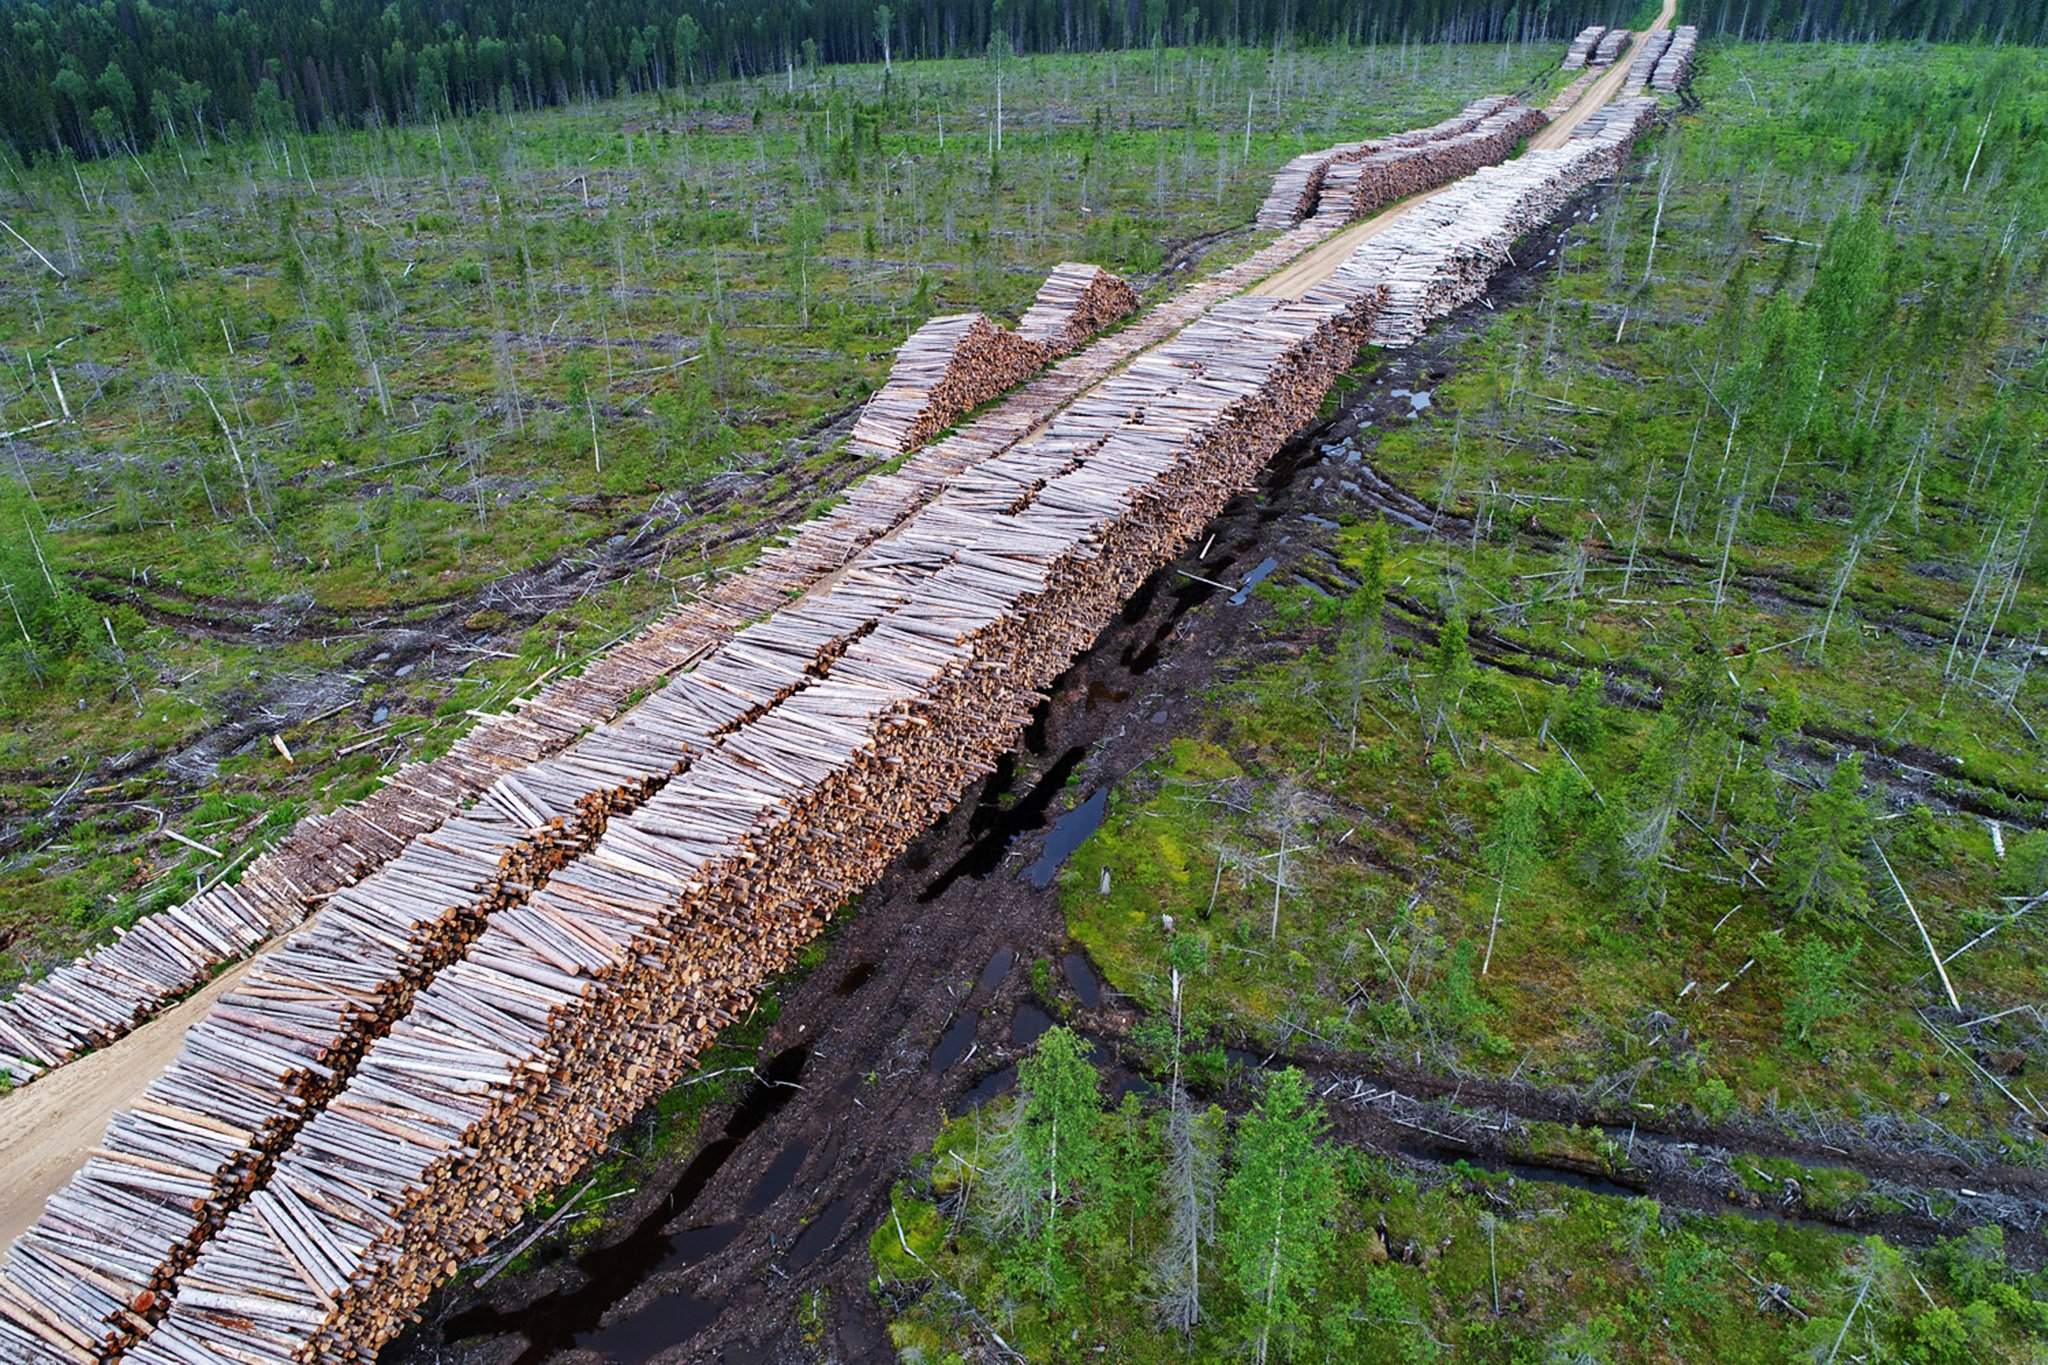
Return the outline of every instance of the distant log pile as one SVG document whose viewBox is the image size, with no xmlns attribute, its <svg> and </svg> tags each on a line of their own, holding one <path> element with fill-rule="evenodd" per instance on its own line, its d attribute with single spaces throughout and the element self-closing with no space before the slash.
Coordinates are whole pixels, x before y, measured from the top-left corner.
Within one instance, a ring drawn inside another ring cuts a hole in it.
<svg viewBox="0 0 2048 1365">
<path fill-rule="evenodd" d="M 1053 359 L 1071 352 L 1105 326 L 1134 310 L 1138 298 L 1126 281 L 1096 266 L 1066 262 L 1055 268 L 1015 331 L 1005 330 L 977 312 L 931 318 L 903 344 L 884 386 L 867 403 L 851 435 L 854 448 L 881 454 L 902 454 L 924 445 L 962 415 L 1009 390 Z"/>
<path fill-rule="evenodd" d="M 1646 34 L 1633 55 L 1623 89 L 1624 97 L 1632 97 L 1642 94 L 1649 84 L 1656 68 L 1673 41 L 1673 34 L 1668 30 L 1657 30 Z"/>
<path fill-rule="evenodd" d="M 1616 61 L 1631 37 L 1630 31 L 1616 28 L 1607 30 L 1600 41 L 1591 60 L 1594 65 L 1603 67 L 1610 66 Z"/>
<path fill-rule="evenodd" d="M 1444 137 L 1400 145 L 1386 145 L 1357 159 L 1332 167 L 1325 179 L 1315 218 L 1340 224 L 1353 222 L 1403 198 L 1444 184 L 1504 158 L 1519 140 L 1545 124 L 1546 115 L 1515 102 L 1506 102 L 1465 130 Z"/>
<path fill-rule="evenodd" d="M 1286 229 L 1313 213 L 1325 176 L 1334 161 L 1356 154 L 1370 144 L 1350 143 L 1295 156 L 1277 172 L 1271 190 L 1255 216 L 1255 226 L 1264 229 Z"/>
<path fill-rule="evenodd" d="M 1600 77 L 1599 71 L 1589 69 L 1566 85 L 1543 111 L 1546 121 L 1554 122 L 1578 103 L 1590 85 Z"/>
<path fill-rule="evenodd" d="M 1696 26 L 1682 25 L 1676 29 L 1668 47 L 1650 79 L 1652 88 L 1665 93 L 1676 93 L 1689 81 L 1697 47 L 1698 33 Z"/>
<path fill-rule="evenodd" d="M 1042 345 L 1049 357 L 1065 356 L 1114 323 L 1135 311 L 1139 303 L 1136 293 L 1126 280 L 1096 265 L 1072 262 L 1057 264 L 1014 330 L 1019 337 Z"/>
<path fill-rule="evenodd" d="M 1483 169 L 1404 216 L 1387 231 L 1363 244 L 1332 278 L 1306 296 L 1316 301 L 1326 289 L 1339 299 L 1368 281 L 1384 282 L 1389 292 L 1377 315 L 1372 341 L 1385 347 L 1413 344 L 1430 322 L 1483 297 L 1494 274 L 1510 262 L 1513 242 L 1554 215 L 1568 199 L 1620 168 L 1634 139 L 1655 114 L 1656 102 L 1643 98 L 1608 106 L 1585 121 L 1562 149 L 1530 151 L 1512 162 Z"/>
<path fill-rule="evenodd" d="M 1579 70 L 1585 67 L 1606 31 L 1605 25 L 1593 25 L 1585 28 L 1573 39 L 1562 65 L 1563 70 Z"/>
<path fill-rule="evenodd" d="M 319 1114 L 187 1272 L 167 1320 L 131 1354 L 138 1365 L 364 1360 L 395 1333 L 449 1269 L 517 1221 L 533 1198 L 564 1181 L 626 1116 L 661 1090 L 850 895 L 869 883 L 1018 736 L 1037 697 L 1149 573 L 1180 549 L 1303 421 L 1355 355 L 1378 291 L 1369 288 L 1341 305 L 1231 299 L 1113 379 L 1031 441 L 986 464 L 905 528 L 906 546 L 883 542 L 841 588 L 889 604 L 822 677 L 690 768 L 523 905 L 497 914 L 466 955 L 421 991 L 411 1013 L 367 1053 L 354 1081 Z M 909 583 L 901 575 L 940 545 L 947 556 Z"/>
<path fill-rule="evenodd" d="M 854 444 L 880 453 L 901 454 L 924 444 L 963 414 L 1021 382 L 1046 362 L 1044 347 L 1022 339 L 978 313 L 933 316 L 902 345 L 887 380 L 866 405 L 853 431 Z"/>
<path fill-rule="evenodd" d="M 1372 140 L 1341 144 L 1294 158 L 1276 174 L 1274 185 L 1256 217 L 1258 227 L 1284 228 L 1306 219 L 1318 219 L 1326 226 L 1337 226 L 1378 205 L 1362 208 L 1361 181 L 1383 184 L 1389 180 L 1421 181 L 1429 164 L 1420 149 L 1469 136 L 1489 119 L 1516 105 L 1509 96 L 1490 96 L 1474 101 L 1456 115 L 1437 124 Z M 1439 159 L 1445 168 L 1462 164 L 1463 156 L 1453 153 Z M 1366 163 L 1390 157 L 1389 165 L 1371 170 Z M 1395 170 L 1392 165 L 1405 159 L 1411 162 L 1406 170 Z M 1443 182 L 1439 179 L 1417 186 L 1423 188 Z M 1470 165 L 1449 174 L 1463 174 Z"/>
</svg>

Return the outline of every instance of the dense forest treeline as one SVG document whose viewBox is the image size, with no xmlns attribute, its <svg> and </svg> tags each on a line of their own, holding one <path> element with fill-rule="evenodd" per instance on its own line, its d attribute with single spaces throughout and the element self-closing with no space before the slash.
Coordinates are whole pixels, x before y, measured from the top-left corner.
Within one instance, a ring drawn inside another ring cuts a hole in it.
<svg viewBox="0 0 2048 1365">
<path fill-rule="evenodd" d="M 203 138 L 237 128 L 267 130 L 418 120 L 488 108 L 527 108 L 832 62 L 954 56 L 986 52 L 994 42 L 1022 52 L 1089 50 L 1181 43 L 1557 40 L 1589 22 L 1625 22 L 1637 6 L 1629 0 L 1540 0 L 1524 5 L 1471 0 L 1389 0 L 1369 7 L 1338 0 L 773 0 L 536 0 L 515 7 L 465 0 L 204 0 L 162 5 L 143 0 L 0 0 L 0 129 L 17 154 L 98 154 L 139 147 L 167 134 Z M 1711 31 L 1751 37 L 1976 40 L 2038 43 L 2048 36 L 2048 0 L 1703 0 L 1688 15 Z"/>
</svg>

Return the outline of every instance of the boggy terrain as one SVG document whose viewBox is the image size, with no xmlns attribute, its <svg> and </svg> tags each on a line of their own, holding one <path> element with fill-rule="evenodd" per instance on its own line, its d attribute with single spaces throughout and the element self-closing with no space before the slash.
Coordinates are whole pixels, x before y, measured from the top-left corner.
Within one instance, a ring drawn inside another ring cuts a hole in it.
<svg viewBox="0 0 2048 1365">
<path fill-rule="evenodd" d="M 1775 489 L 1764 484 L 1720 375 L 1743 359 L 1688 355 L 1701 332 L 1741 345 L 1726 308 L 1778 329 L 1791 302 L 1830 306 L 1796 271 L 1762 282 L 1742 258 L 1807 243 L 1809 267 L 1844 269 L 1815 202 L 1777 199 L 1778 175 L 1886 179 L 1854 160 L 1820 173 L 1805 143 L 1731 177 L 1724 156 L 1838 98 L 1881 128 L 1910 69 L 1949 70 L 1950 53 L 1897 54 L 1845 97 L 1840 56 L 1823 49 L 1730 49 L 1695 114 L 1638 157 L 1639 174 L 1518 251 L 1523 268 L 1423 348 L 1363 365 L 1355 388 L 1190 559 L 1161 574 L 1054 694 L 1031 752 L 895 869 L 783 999 L 760 1056 L 802 1066 L 798 1091 L 758 1090 L 700 1193 L 669 1193 L 692 1147 L 614 1170 L 628 1214 L 584 1217 L 582 1257 L 461 1291 L 406 1349 L 499 1358 L 585 1348 L 619 1359 L 854 1358 L 894 1344 L 1036 1358 L 1113 1341 L 1121 1358 L 1178 1355 L 1157 1298 L 1169 1210 L 1126 1190 L 1116 1235 L 1077 1216 L 1068 1266 L 1090 1309 L 1071 1317 L 991 1203 L 995 1166 L 1029 1113 L 1012 1108 L 1020 1060 L 1034 1101 L 1058 1073 L 1033 1048 L 1065 1019 L 1101 1077 L 1105 1141 L 1143 1164 L 1168 1161 L 1174 1056 L 1193 1101 L 1233 1115 L 1241 1150 L 1281 1071 L 1300 1070 L 1342 1198 L 1302 1292 L 1340 1306 L 1354 1349 L 1595 1358 L 1772 1358 L 1811 1342 L 1928 1360 L 2024 1352 L 2037 1331 L 2042 1208 L 2029 909 L 2043 808 L 2026 700 L 2038 604 L 2016 559 L 1973 560 L 1972 500 L 2011 497 L 2026 520 L 2040 473 L 1999 431 L 2034 430 L 2039 306 L 2028 268 L 2012 270 L 1976 383 L 1915 389 L 1915 363 L 1956 372 L 1958 357 L 1892 353 L 1882 365 L 1937 426 L 1997 420 L 1943 457 L 1932 444 L 1872 479 L 1881 493 L 1921 484 L 1920 519 L 1878 520 L 1836 532 L 1840 468 L 1771 432 Z M 1604 801 L 1638 803 L 1659 720 L 1701 690 L 1705 647 L 1735 676 L 1705 723 L 1730 739 L 1715 775 L 1687 774 L 1648 894 L 1538 818 L 1532 851 L 1503 862 L 1494 833 L 1532 769 L 1581 777 L 1588 843 Z M 1776 866 L 1844 770 L 1858 773 L 1861 839 L 1832 866 L 1868 899 L 1803 907 Z M 1916 234 L 1970 220 L 1961 167 L 1905 173 L 1902 147 L 1879 280 L 1895 288 L 1904 250 L 1968 268 Z M 1919 668 L 1945 704 L 1871 706 Z M 1899 296 L 1880 335 L 1911 334 L 1934 289 Z M 2021 214 L 2040 171 L 2021 157 L 1998 172 Z M 1738 784 L 1761 770 L 1786 790 L 1772 818 Z M 1373 632 L 1351 605 L 1376 577 L 1386 606 Z M 1956 656 L 1978 654 L 2005 684 L 1972 688 Z M 1227 1282 L 1210 1288 L 1224 1341 L 1239 1304 Z M 1929 964 L 1936 943 L 1964 1009 L 1957 1012 Z M 1183 1044 L 1173 1046 L 1173 967 L 1181 969 Z M 1992 445 L 2013 457 L 2000 483 L 1983 468 Z M 2011 575 L 1995 617 L 1984 579 Z"/>
</svg>

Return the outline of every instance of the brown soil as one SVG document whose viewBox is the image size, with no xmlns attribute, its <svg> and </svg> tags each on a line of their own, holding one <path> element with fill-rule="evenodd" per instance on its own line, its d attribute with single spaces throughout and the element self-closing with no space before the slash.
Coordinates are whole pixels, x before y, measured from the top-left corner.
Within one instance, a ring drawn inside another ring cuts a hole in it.
<svg viewBox="0 0 2048 1365">
<path fill-rule="evenodd" d="M 140 1098 L 145 1088 L 176 1058 L 186 1032 L 222 994 L 234 987 L 254 958 L 226 972 L 140 1030 L 64 1066 L 23 1089 L 0 1097 L 0 1245 L 8 1244 L 36 1220 L 48 1198 L 69 1180 L 102 1136 L 111 1116 Z"/>
</svg>

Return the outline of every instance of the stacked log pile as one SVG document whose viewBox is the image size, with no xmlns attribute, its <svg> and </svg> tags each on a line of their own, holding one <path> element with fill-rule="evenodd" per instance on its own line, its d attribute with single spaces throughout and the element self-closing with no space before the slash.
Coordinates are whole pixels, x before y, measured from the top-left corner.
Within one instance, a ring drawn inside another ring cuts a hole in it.
<svg viewBox="0 0 2048 1365">
<path fill-rule="evenodd" d="M 1673 41 L 1673 36 L 1670 30 L 1657 30 L 1646 34 L 1633 55 L 1623 89 L 1624 97 L 1634 97 L 1642 94 L 1649 85 L 1655 70 Z"/>
<path fill-rule="evenodd" d="M 1048 357 L 1044 347 L 1000 327 L 980 313 L 932 317 L 902 345 L 887 380 L 865 406 L 852 435 L 856 446 L 883 453 L 905 453 L 924 444 L 963 414 L 1012 387 L 1043 366 Z"/>
<path fill-rule="evenodd" d="M 354 1082 L 308 1125 L 265 1187 L 232 1217 L 186 1275 L 168 1319 L 133 1354 L 137 1362 L 364 1360 L 396 1331 L 447 1269 L 517 1220 L 532 1197 L 560 1183 L 730 1020 L 846 897 L 867 883 L 1016 738 L 1036 697 L 1160 561 L 1178 552 L 1314 407 L 1355 354 L 1377 293 L 1369 289 L 1339 305 L 1233 299 L 1133 366 L 1044 433 L 981 469 L 917 518 L 894 553 L 876 545 L 863 588 L 901 601 L 818 682 L 695 764 L 524 905 L 497 914 L 466 956 L 421 992 L 412 1012 L 367 1054 Z M 906 580 L 933 545 L 948 547 L 943 565 Z"/>
<path fill-rule="evenodd" d="M 1135 311 L 1139 302 L 1135 291 L 1126 280 L 1094 264 L 1067 262 L 1056 265 L 1014 329 L 1017 336 L 1043 346 L 1049 357 L 1068 355 L 1104 329 Z"/>
<path fill-rule="evenodd" d="M 1591 64 L 1602 67 L 1610 66 L 1616 61 L 1631 37 L 1630 31 L 1616 28 L 1607 30 L 1596 47 Z"/>
<path fill-rule="evenodd" d="M 491 915 L 520 904 L 619 814 L 781 696 L 876 618 L 875 573 L 900 574 L 901 546 L 919 546 L 904 523 L 943 489 L 956 501 L 981 484 L 967 475 L 1055 416 L 1085 425 L 1129 417 L 1126 399 L 1073 399 L 1222 298 L 1311 244 L 1320 234 L 1303 228 L 1058 365 L 1003 404 L 889 474 L 863 481 L 836 512 L 805 525 L 789 544 L 716 589 L 697 616 L 697 669 L 566 752 L 502 776 L 480 804 L 329 905 L 196 1027 L 183 1056 L 136 1108 L 115 1118 L 95 1160 L 53 1199 L 42 1220 L 18 1242 L 0 1286 L 0 1360 L 94 1358 L 148 1330 L 165 1290 L 228 1213 L 264 1182 L 272 1156 L 346 1080 L 360 1054 Z M 865 551 L 872 563 L 832 589 L 757 626 L 715 653 L 714 625 L 768 612 Z M 613 678 L 649 676 L 641 659 L 675 654 L 641 636 L 600 659 L 588 671 L 602 694 Z M 526 710 L 537 725 L 551 717 L 552 688 Z M 647 632 L 661 642 L 677 635 L 672 619 Z M 1015 479 L 990 475 L 1010 497 Z M 527 741 L 544 753 L 541 729 Z"/>
<path fill-rule="evenodd" d="M 1555 121 L 1569 111 L 1584 95 L 1588 87 L 1602 74 L 1590 69 L 1566 85 L 1543 111 L 1546 121 Z"/>
<path fill-rule="evenodd" d="M 1606 31 L 1605 26 L 1593 25 L 1585 28 L 1573 39 L 1562 65 L 1563 70 L 1579 70 L 1585 67 Z"/>
<path fill-rule="evenodd" d="M 1358 142 L 1301 154 L 1290 160 L 1276 173 L 1272 187 L 1255 216 L 1255 226 L 1264 229 L 1285 229 L 1301 221 L 1313 212 L 1327 172 L 1334 162 L 1356 154 L 1375 144 Z"/>
<path fill-rule="evenodd" d="M 1675 30 L 1671 41 L 1650 79 L 1652 88 L 1665 93 L 1677 93 L 1689 80 L 1697 46 L 1698 32 L 1696 26 L 1682 25 Z"/>
<path fill-rule="evenodd" d="M 1342 144 L 1293 158 L 1275 177 L 1274 185 L 1255 219 L 1259 227 L 1284 228 L 1317 215 L 1332 197 L 1347 210 L 1356 200 L 1355 186 L 1361 174 L 1357 163 L 1391 150 L 1416 148 L 1468 135 L 1484 121 L 1515 104 L 1509 96 L 1489 96 L 1474 101 L 1457 114 L 1433 126 L 1397 133 L 1381 139 Z M 1325 225 L 1346 221 L 1335 207 L 1321 214 Z"/>
<path fill-rule="evenodd" d="M 1385 346 L 1404 346 L 1416 340 L 1430 322 L 1484 296 L 1493 275 L 1512 260 L 1511 249 L 1517 238 L 1555 215 L 1570 198 L 1620 168 L 1634 139 L 1656 114 L 1655 101 L 1645 98 L 1609 105 L 1582 124 L 1562 149 L 1529 151 L 1515 161 L 1481 170 L 1419 207 L 1364 245 L 1307 298 L 1315 300 L 1326 290 L 1341 298 L 1365 281 L 1385 282 L 1389 293 L 1378 313 L 1372 342 Z"/>
<path fill-rule="evenodd" d="M 1342 224 L 1355 221 L 1406 197 L 1449 182 L 1505 158 L 1518 141 L 1546 123 L 1546 115 L 1513 102 L 1486 115 L 1467 130 L 1443 138 L 1403 145 L 1387 145 L 1358 159 L 1331 168 L 1325 180 L 1316 213 L 1317 219 Z"/>
</svg>

